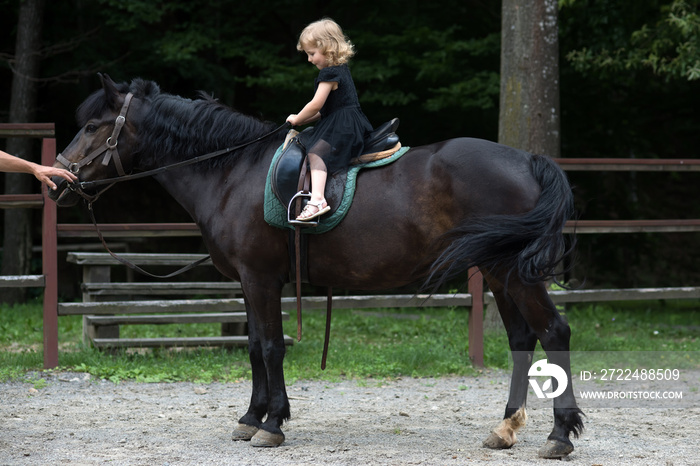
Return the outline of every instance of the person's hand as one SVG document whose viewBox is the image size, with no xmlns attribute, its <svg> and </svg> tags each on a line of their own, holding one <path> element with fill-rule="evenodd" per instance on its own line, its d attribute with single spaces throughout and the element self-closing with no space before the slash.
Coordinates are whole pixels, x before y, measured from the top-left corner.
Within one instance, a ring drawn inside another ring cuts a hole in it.
<svg viewBox="0 0 700 466">
<path fill-rule="evenodd" d="M 287 118 L 286 122 L 288 122 L 293 126 L 297 126 L 298 124 L 298 115 L 296 114 L 290 114 Z"/>
<path fill-rule="evenodd" d="M 56 184 L 51 179 L 52 176 L 58 176 L 63 178 L 70 182 L 74 182 L 78 179 L 76 175 L 67 170 L 59 168 L 39 165 L 37 165 L 34 171 L 34 174 L 37 179 L 48 186 L 53 190 L 57 189 Z"/>
</svg>

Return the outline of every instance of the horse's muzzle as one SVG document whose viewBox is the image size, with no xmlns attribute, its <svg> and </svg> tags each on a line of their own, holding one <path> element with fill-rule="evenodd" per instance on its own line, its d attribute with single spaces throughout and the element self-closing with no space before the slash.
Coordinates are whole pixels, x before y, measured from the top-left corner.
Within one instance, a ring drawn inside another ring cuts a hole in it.
<svg viewBox="0 0 700 466">
<path fill-rule="evenodd" d="M 70 189 L 70 186 L 68 181 L 60 177 L 52 177 L 52 181 L 58 186 L 56 190 L 49 189 L 48 196 L 60 207 L 70 207 L 77 204 L 80 198 L 78 194 Z"/>
</svg>

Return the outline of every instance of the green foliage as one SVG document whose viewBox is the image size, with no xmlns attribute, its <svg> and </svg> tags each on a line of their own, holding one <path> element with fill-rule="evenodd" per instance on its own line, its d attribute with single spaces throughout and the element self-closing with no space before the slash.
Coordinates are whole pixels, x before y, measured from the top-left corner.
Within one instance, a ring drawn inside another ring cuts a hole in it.
<svg viewBox="0 0 700 466">
<path fill-rule="evenodd" d="M 693 80 L 700 79 L 700 12 L 700 0 L 674 0 L 664 2 L 650 2 L 658 12 L 654 17 L 645 16 L 643 24 L 631 32 L 623 32 L 619 29 L 613 30 L 608 39 L 591 41 L 590 45 L 567 53 L 566 57 L 578 71 L 585 72 L 597 71 L 608 75 L 613 73 L 651 69 L 655 74 L 669 78 Z M 591 2 L 572 1 L 564 3 L 567 8 L 587 8 Z M 634 2 L 634 6 L 628 1 L 624 12 L 643 7 L 639 2 Z M 620 25 L 629 25 L 627 18 L 620 18 L 614 21 Z M 611 22 L 614 13 L 609 13 Z M 611 2 L 601 2 L 607 5 Z"/>
<path fill-rule="evenodd" d="M 45 378 L 40 378 L 33 381 L 33 388 L 37 390 L 39 390 L 45 388 L 48 384 L 48 383 Z"/>
</svg>

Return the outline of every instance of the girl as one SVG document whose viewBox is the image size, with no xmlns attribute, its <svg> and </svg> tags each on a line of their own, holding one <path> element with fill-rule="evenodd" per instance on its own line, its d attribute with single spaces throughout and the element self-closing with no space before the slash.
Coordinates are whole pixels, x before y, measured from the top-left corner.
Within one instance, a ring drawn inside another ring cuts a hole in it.
<svg viewBox="0 0 700 466">
<path fill-rule="evenodd" d="M 347 63 L 354 54 L 354 46 L 344 34 L 339 25 L 330 19 L 325 18 L 308 25 L 300 34 L 297 49 L 306 53 L 309 61 L 321 71 L 315 81 L 316 90 L 313 99 L 297 114 L 290 115 L 286 120 L 294 126 L 319 121 L 313 128 L 299 135 L 301 141 L 307 149 L 311 173 L 311 198 L 297 219 L 299 221 L 308 221 L 327 213 L 330 209 L 324 195 L 327 176 L 348 167 L 351 158 L 361 155 L 364 145 L 363 140 L 373 129 L 360 107 L 358 96 Z"/>
</svg>

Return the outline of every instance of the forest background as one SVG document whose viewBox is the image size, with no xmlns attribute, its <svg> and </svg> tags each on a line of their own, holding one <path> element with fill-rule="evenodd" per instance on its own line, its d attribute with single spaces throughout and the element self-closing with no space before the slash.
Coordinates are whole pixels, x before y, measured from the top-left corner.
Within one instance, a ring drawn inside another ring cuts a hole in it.
<svg viewBox="0 0 700 466">
<path fill-rule="evenodd" d="M 460 136 L 498 140 L 501 39 L 501 2 L 496 0 L 386 1 L 345 1 L 275 0 L 252 2 L 233 0 L 66 0 L 45 2 L 40 34 L 40 65 L 34 122 L 55 122 L 58 150 L 66 146 L 77 131 L 74 110 L 99 84 L 96 72 L 105 72 L 118 82 L 139 77 L 156 81 L 163 91 L 195 99 L 200 89 L 244 113 L 282 124 L 288 114 L 297 112 L 311 98 L 316 71 L 295 48 L 298 34 L 307 23 L 327 15 L 339 22 L 358 50 L 350 65 L 364 111 L 375 126 L 396 116 L 402 120 L 399 132 L 403 145 L 414 146 Z M 562 157 L 698 158 L 700 91 L 700 0 L 559 0 L 559 74 Z M 586 281 L 586 287 L 676 286 L 698 284 L 700 273 L 695 263 L 700 233 L 640 234 L 580 235 L 573 278 Z M 569 172 L 580 219 L 700 219 L 700 180 L 697 173 Z M 99 222 L 189 222 L 187 215 L 153 180 L 142 180 L 111 190 L 96 206 Z M 8 122 L 19 6 L 18 0 L 0 0 L 0 122 Z M 201 240 L 175 239 L 140 245 L 150 251 L 203 252 Z M 84 208 L 59 209 L 59 222 L 88 222 Z M 34 222 L 35 245 L 40 243 L 40 220 Z M 0 189 L 7 190 L 7 180 L 0 180 Z M 524 9 L 531 0 L 518 0 Z M 32 152 L 38 162 L 39 148 Z"/>
</svg>

